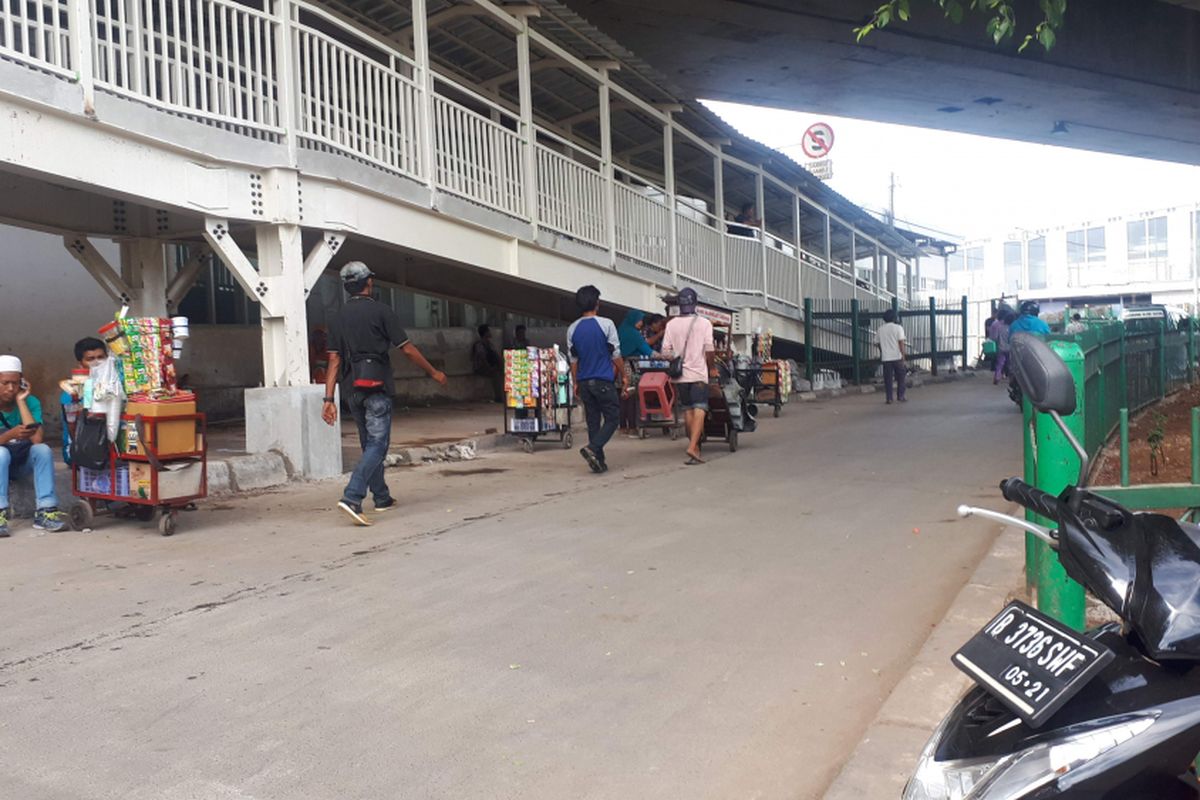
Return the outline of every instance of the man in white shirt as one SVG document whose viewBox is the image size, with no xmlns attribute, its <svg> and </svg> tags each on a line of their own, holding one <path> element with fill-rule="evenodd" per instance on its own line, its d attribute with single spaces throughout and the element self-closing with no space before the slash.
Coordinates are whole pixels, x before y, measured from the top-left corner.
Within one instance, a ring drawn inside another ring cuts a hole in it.
<svg viewBox="0 0 1200 800">
<path fill-rule="evenodd" d="M 877 340 L 881 353 L 886 399 L 886 404 L 893 404 L 893 383 L 895 383 L 895 397 L 901 402 L 906 402 L 906 336 L 903 328 L 897 321 L 897 315 L 895 309 L 888 309 L 883 315 L 884 323 L 877 331 Z"/>
</svg>

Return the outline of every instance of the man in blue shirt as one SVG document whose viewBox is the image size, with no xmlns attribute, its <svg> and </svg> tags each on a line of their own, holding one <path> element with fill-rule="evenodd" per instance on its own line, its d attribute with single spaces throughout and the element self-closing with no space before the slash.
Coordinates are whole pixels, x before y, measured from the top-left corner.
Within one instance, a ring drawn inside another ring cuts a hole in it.
<svg viewBox="0 0 1200 800">
<path fill-rule="evenodd" d="M 42 413 L 40 402 L 32 394 L 30 386 L 23 378 L 23 365 L 18 357 L 4 354 L 0 359 L 0 538 L 9 536 L 9 482 L 32 472 L 37 496 L 37 505 L 34 520 L 34 529 L 53 531 L 63 530 L 67 525 L 65 515 L 58 511 L 54 480 L 53 454 L 51 448 L 43 442 Z"/>
<path fill-rule="evenodd" d="M 1051 331 L 1047 323 L 1040 319 L 1040 306 L 1036 301 L 1028 300 L 1019 303 L 1020 316 L 1009 327 L 1010 336 L 1022 333 L 1039 335 L 1044 337 L 1049 335 Z"/>
<path fill-rule="evenodd" d="M 618 331 L 611 319 L 599 316 L 600 292 L 595 286 L 587 285 L 577 291 L 575 301 L 581 317 L 568 328 L 567 342 L 576 393 L 584 407 L 590 442 L 579 451 L 594 473 L 602 473 L 608 470 L 603 449 L 619 425 L 620 395 L 624 390 L 624 363 L 621 356 Z"/>
</svg>

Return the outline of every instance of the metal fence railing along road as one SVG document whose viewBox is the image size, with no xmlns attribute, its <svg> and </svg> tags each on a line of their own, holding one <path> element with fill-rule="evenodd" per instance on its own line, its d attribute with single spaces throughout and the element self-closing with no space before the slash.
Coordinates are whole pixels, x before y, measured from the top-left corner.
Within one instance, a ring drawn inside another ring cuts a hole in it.
<svg viewBox="0 0 1200 800">
<path fill-rule="evenodd" d="M 897 300 L 870 299 L 804 298 L 806 378 L 810 381 L 821 371 L 832 371 L 857 384 L 874 379 L 881 363 L 876 332 L 889 308 L 895 310 L 906 335 L 909 365 L 937 374 L 944 361 L 957 361 L 965 369 L 971 356 L 968 350 L 967 299 L 956 302 L 941 301 L 931 297 L 926 306 L 902 307 Z"/>
</svg>

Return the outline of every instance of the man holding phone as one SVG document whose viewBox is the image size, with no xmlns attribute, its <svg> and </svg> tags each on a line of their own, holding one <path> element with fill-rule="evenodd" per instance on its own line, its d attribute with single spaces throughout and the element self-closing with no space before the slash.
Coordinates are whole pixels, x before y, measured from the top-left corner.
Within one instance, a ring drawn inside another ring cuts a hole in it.
<svg viewBox="0 0 1200 800">
<path fill-rule="evenodd" d="M 10 355 L 0 355 L 0 538 L 9 536 L 9 483 L 32 472 L 37 498 L 37 506 L 34 519 L 34 529 L 61 532 L 67 525 L 65 515 L 58 510 L 58 500 L 55 492 L 53 456 L 51 448 L 45 444 L 40 401 L 32 395 L 31 387 L 23 377 L 23 365 L 18 357 Z"/>
</svg>

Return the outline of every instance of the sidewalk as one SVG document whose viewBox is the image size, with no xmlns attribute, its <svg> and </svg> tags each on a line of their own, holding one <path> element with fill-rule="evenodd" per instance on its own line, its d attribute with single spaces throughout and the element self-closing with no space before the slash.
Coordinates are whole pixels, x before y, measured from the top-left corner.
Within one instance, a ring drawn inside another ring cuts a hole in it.
<svg viewBox="0 0 1200 800">
<path fill-rule="evenodd" d="M 1023 582 L 1024 534 L 1019 530 L 997 526 L 1001 531 L 992 548 L 929 637 L 908 672 L 892 692 L 825 796 L 823 800 L 873 800 L 899 797 L 930 735 L 959 696 L 971 685 L 971 680 L 951 664 L 952 655 L 996 614 L 1011 597 L 1018 596 Z"/>
</svg>

